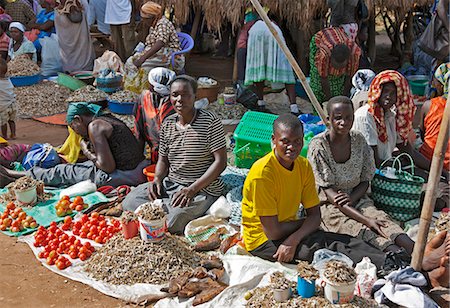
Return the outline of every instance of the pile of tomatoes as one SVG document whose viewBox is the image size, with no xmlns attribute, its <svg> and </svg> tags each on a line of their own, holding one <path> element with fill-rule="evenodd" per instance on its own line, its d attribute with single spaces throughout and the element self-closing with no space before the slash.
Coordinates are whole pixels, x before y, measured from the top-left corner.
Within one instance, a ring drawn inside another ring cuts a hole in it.
<svg viewBox="0 0 450 308">
<path fill-rule="evenodd" d="M 121 230 L 121 223 L 117 220 L 112 220 L 108 222 L 103 215 L 99 215 L 97 212 L 93 212 L 89 215 L 85 214 L 84 213 L 79 221 L 72 221 L 71 217 L 66 217 L 62 226 L 61 227 L 62 230 L 67 231 L 71 230 L 73 234 L 79 236 L 84 239 L 88 239 L 93 240 L 97 243 L 101 244 L 105 244 L 112 236 Z"/>
<path fill-rule="evenodd" d="M 83 261 L 89 258 L 96 249 L 88 242 L 82 244 L 81 241 L 74 236 L 71 236 L 66 233 L 57 226 L 56 222 L 52 222 L 48 228 L 40 226 L 34 236 L 35 240 L 34 245 L 36 247 L 44 247 L 43 251 L 39 252 L 38 257 L 42 259 L 46 259 L 46 263 L 49 265 L 55 265 L 58 269 L 62 270 L 72 265 L 69 259 L 62 254 L 67 254 L 72 259 L 76 259 L 78 258 Z M 71 219 L 71 217 L 66 217 L 65 221 Z"/>
<path fill-rule="evenodd" d="M 58 202 L 55 206 L 56 214 L 56 215 L 60 217 L 68 215 L 70 215 L 75 211 L 81 211 L 89 207 L 88 206 L 88 205 L 84 203 L 83 197 L 79 196 L 78 196 L 74 198 L 73 202 L 70 201 L 70 197 L 68 196 L 63 196 Z"/>
<path fill-rule="evenodd" d="M 22 207 L 17 207 L 13 202 L 7 203 L 7 205 L 5 210 L 0 217 L 0 231 L 4 231 L 8 230 L 12 232 L 19 232 L 27 228 L 36 228 L 38 225 L 34 218 L 23 211 Z"/>
</svg>

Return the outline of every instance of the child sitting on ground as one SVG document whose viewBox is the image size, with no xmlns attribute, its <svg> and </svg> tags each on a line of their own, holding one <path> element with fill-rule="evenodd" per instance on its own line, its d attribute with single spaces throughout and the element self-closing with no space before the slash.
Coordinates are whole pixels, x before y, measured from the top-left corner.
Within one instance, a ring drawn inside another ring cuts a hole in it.
<svg viewBox="0 0 450 308">
<path fill-rule="evenodd" d="M 4 59 L 0 58 L 0 117 L 1 135 L 7 140 L 7 127 L 8 123 L 11 132 L 10 139 L 16 139 L 16 129 L 15 122 L 17 109 L 16 104 L 14 91 L 14 87 L 9 77 L 6 77 L 7 69 L 7 64 Z"/>
<path fill-rule="evenodd" d="M 31 149 L 31 145 L 23 144 L 15 144 L 9 145 L 7 141 L 4 138 L 0 137 L 0 165 L 1 165 L 7 168 L 11 168 L 11 164 L 14 162 L 21 162 L 27 152 Z"/>
</svg>

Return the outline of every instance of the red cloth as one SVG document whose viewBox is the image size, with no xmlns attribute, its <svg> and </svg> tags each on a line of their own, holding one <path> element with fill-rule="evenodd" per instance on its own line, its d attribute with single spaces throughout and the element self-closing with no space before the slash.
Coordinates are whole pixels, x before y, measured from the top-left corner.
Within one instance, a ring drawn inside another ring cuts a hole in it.
<svg viewBox="0 0 450 308">
<path fill-rule="evenodd" d="M 357 71 L 359 64 L 359 59 L 361 55 L 361 50 L 355 42 L 351 40 L 342 28 L 336 27 L 324 29 L 315 34 L 315 42 L 317 49 L 315 56 L 315 62 L 318 72 L 321 77 L 336 76 L 341 76 L 345 74 L 352 77 Z M 347 66 L 341 69 L 337 69 L 332 66 L 330 60 L 333 47 L 340 44 L 345 44 L 350 50 L 350 57 Z"/>
<path fill-rule="evenodd" d="M 238 49 L 242 48 L 245 49 L 247 48 L 248 37 L 248 33 L 251 27 L 255 24 L 256 20 L 244 24 L 242 28 L 241 29 L 238 39 L 237 46 Z"/>
</svg>

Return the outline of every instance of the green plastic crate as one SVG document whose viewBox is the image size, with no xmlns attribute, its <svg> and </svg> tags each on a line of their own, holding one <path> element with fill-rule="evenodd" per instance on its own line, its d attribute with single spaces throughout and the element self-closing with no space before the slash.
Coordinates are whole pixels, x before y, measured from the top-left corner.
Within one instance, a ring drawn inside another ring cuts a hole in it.
<svg viewBox="0 0 450 308">
<path fill-rule="evenodd" d="M 233 152 L 235 156 L 235 165 L 240 168 L 250 168 L 254 162 L 271 151 L 271 137 L 273 132 L 272 128 L 274 120 L 279 116 L 260 112 L 249 111 L 244 114 L 234 133 L 235 147 Z"/>
</svg>

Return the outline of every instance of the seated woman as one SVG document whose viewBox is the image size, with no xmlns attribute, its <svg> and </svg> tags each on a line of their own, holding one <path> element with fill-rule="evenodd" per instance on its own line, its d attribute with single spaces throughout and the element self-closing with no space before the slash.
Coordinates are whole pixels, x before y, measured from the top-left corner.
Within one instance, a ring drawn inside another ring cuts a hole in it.
<svg viewBox="0 0 450 308">
<path fill-rule="evenodd" d="M 434 98 L 424 103 L 421 110 L 420 125 L 422 137 L 424 142 L 419 151 L 428 159 L 431 160 L 433 155 L 442 121 L 444 111 L 448 96 L 450 77 L 450 63 L 444 63 L 438 67 L 434 75 L 433 84 L 437 92 L 437 97 Z M 450 140 L 445 155 L 443 169 L 450 173 Z"/>
<path fill-rule="evenodd" d="M 346 234 L 359 238 L 383 251 L 398 251 L 401 246 L 411 255 L 415 243 L 403 232 L 402 228 L 390 220 L 389 216 L 375 207 L 373 201 L 366 195 L 369 184 L 375 173 L 375 165 L 372 151 L 362 135 L 356 131 L 351 131 L 354 118 L 354 110 L 352 102 L 348 97 L 338 96 L 329 100 L 327 107 L 330 123 L 330 129 L 312 139 L 309 148 L 308 157 L 313 169 L 321 201 L 322 227 L 325 231 Z"/>
<path fill-rule="evenodd" d="M 227 165 L 226 144 L 222 123 L 216 115 L 208 111 L 194 108 L 195 95 L 197 88 L 197 83 L 192 77 L 183 75 L 175 78 L 171 85 L 170 101 L 174 107 L 176 114 L 169 117 L 163 122 L 160 134 L 159 155 L 155 173 L 154 181 L 149 184 L 143 184 L 131 191 L 123 201 L 123 209 L 134 211 L 140 204 L 162 197 L 168 213 L 168 228 L 171 233 L 182 233 L 185 227 L 190 221 L 203 215 L 222 193 L 223 183 L 219 177 Z"/>
<path fill-rule="evenodd" d="M 125 68 L 128 71 L 132 71 L 133 67 L 142 68 L 145 72 L 142 76 L 143 80 L 141 80 L 141 85 L 146 84 L 147 74 L 152 68 L 159 67 L 169 68 L 171 64 L 171 57 L 173 53 L 181 50 L 179 40 L 174 26 L 163 14 L 161 6 L 151 1 L 149 1 L 142 5 L 140 12 L 141 12 L 142 22 L 149 28 L 149 33 L 146 39 L 144 51 L 137 53 L 128 59 Z M 175 58 L 175 65 L 172 69 L 177 72 L 181 71 L 184 67 L 185 61 L 184 55 L 177 55 Z"/>
<path fill-rule="evenodd" d="M 8 55 L 9 59 L 13 59 L 18 56 L 25 54 L 29 56 L 32 61 L 37 62 L 37 56 L 36 49 L 32 42 L 27 39 L 24 35 L 25 29 L 24 25 L 18 22 L 12 22 L 9 26 L 9 30 L 11 38 L 9 45 L 8 51 Z"/>
<path fill-rule="evenodd" d="M 16 172 L 0 168 L 0 174 L 15 178 L 27 175 L 35 179 L 43 181 L 45 185 L 58 187 L 72 185 L 85 180 L 91 180 L 99 186 L 106 185 L 116 186 L 125 185 L 135 186 L 147 181 L 142 171 L 149 163 L 145 160 L 136 140 L 129 128 L 121 121 L 108 114 L 101 114 L 99 106 L 94 104 L 80 103 L 69 104 L 66 120 L 70 127 L 78 134 L 84 138 L 81 143 L 81 148 L 88 161 L 75 164 L 61 164 L 49 169 L 34 167 L 26 172 Z"/>
<path fill-rule="evenodd" d="M 170 101 L 170 89 L 169 85 L 176 76 L 174 72 L 165 68 L 154 68 L 149 72 L 148 77 L 150 85 L 149 90 L 143 90 L 140 101 L 135 111 L 135 120 L 134 133 L 142 149 L 143 149 L 146 142 L 149 146 L 151 151 L 151 163 L 156 164 L 158 158 L 159 138 L 159 134 L 162 123 L 165 119 L 167 117 L 175 113 L 174 109 Z"/>
<path fill-rule="evenodd" d="M 54 21 L 55 17 L 55 12 L 54 10 L 56 5 L 55 0 L 40 0 L 39 2 L 42 8 L 42 9 L 37 15 L 35 20 L 28 25 L 32 29 L 40 30 L 36 40 L 33 43 L 36 49 L 40 51 L 42 47 L 39 41 L 40 38 L 48 37 L 53 33 L 55 33 Z"/>
<path fill-rule="evenodd" d="M 408 153 L 413 159 L 415 166 L 415 174 L 421 176 L 427 181 L 431 162 L 414 148 L 409 140 L 409 136 L 414 133 L 412 129 L 412 124 L 416 109 L 406 78 L 397 71 L 387 70 L 380 73 L 375 77 L 370 86 L 367 104 L 356 110 L 353 128 L 361 133 L 365 138 L 367 143 L 372 147 L 374 154 L 376 166 L 379 168 L 383 161 L 392 158 L 397 148 L 400 153 Z M 448 183 L 440 183 L 438 194 L 438 200 L 436 204 L 436 209 L 448 206 L 449 202 L 448 194 L 449 188 Z M 442 173 L 442 180 L 445 182 L 449 174 L 444 170 Z"/>
</svg>

